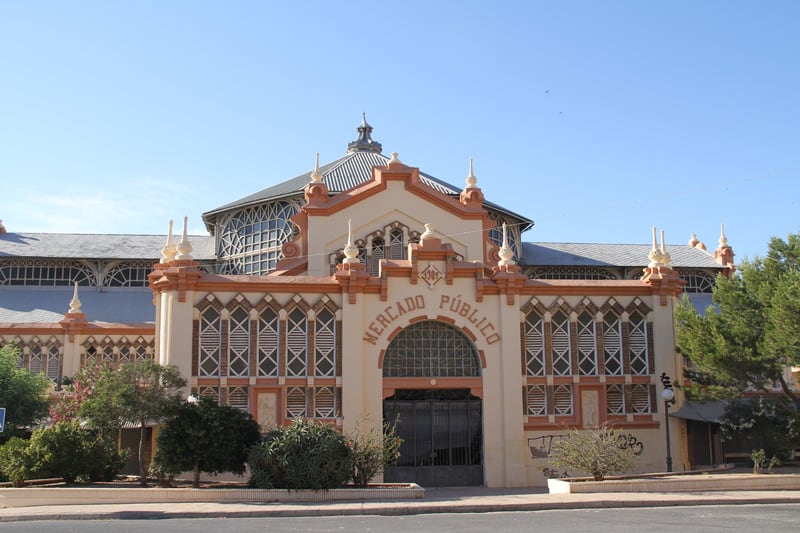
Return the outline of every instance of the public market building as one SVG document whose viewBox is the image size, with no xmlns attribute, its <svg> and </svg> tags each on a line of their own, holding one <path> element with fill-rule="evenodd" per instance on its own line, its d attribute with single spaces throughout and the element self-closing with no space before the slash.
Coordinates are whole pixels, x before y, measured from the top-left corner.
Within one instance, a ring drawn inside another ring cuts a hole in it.
<svg viewBox="0 0 800 533">
<path fill-rule="evenodd" d="M 623 245 L 525 242 L 522 235 L 534 222 L 485 199 L 471 166 L 464 185 L 453 186 L 401 161 L 397 154 L 386 157 L 365 119 L 344 157 L 205 213 L 206 236 L 173 235 L 168 236 L 39 234 L 0 230 L 0 344 L 14 342 L 23 349 L 20 365 L 46 374 L 57 384 L 93 359 L 113 365 L 148 358 L 178 366 L 194 392 L 250 411 L 264 429 L 299 417 L 330 422 L 347 431 L 364 421 L 399 420 L 399 433 L 404 440 L 399 463 L 385 472 L 386 481 L 415 481 L 422 485 L 540 486 L 558 472 L 548 463 L 548 452 L 569 427 L 596 427 L 604 422 L 621 430 L 639 455 L 638 471 L 663 471 L 667 453 L 661 374 L 680 380 L 681 362 L 675 351 L 673 315 L 678 296 L 687 294 L 705 308 L 716 276 L 733 272 L 733 252 L 723 233 L 713 253 L 695 238 L 687 245 L 666 246 L 652 229 L 652 243 Z M 719 450 L 707 444 L 704 425 L 693 437 L 691 421 L 670 417 L 671 450 L 676 470 L 723 461 Z M 643 240 L 650 240 L 650 227 L 642 226 Z"/>
</svg>

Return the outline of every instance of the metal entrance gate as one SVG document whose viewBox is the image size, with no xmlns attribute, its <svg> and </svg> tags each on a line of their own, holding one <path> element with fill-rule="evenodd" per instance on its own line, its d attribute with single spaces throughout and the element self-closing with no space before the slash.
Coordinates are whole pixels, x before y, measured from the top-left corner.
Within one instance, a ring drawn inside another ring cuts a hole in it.
<svg viewBox="0 0 800 533">
<path fill-rule="evenodd" d="M 398 419 L 397 435 L 403 440 L 397 465 L 385 468 L 384 477 L 386 482 L 415 482 L 424 487 L 483 485 L 482 446 L 482 409 L 481 400 L 471 395 L 468 389 L 439 389 L 435 390 L 397 390 L 394 395 L 384 400 L 384 419 L 391 424 Z"/>
</svg>

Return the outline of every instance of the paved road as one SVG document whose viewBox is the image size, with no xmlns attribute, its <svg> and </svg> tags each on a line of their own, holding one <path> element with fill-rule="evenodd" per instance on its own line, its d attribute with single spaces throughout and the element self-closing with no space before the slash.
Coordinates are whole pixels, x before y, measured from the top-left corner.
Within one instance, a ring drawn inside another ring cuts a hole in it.
<svg viewBox="0 0 800 533">
<path fill-rule="evenodd" d="M 246 533 L 255 532 L 366 532 L 475 533 L 495 530 L 505 533 L 551 531 L 587 532 L 610 531 L 615 533 L 672 532 L 680 531 L 705 532 L 730 530 L 738 532 L 797 531 L 800 515 L 800 504 L 765 505 L 707 506 L 627 509 L 553 510 L 519 512 L 442 514 L 401 516 L 277 517 L 255 518 L 217 518 L 173 519 L 165 523 L 159 520 L 117 520 L 112 523 L 106 520 L 75 520 L 19 522 L 1 525 L 3 533 L 65 532 L 84 533 L 104 533 L 111 530 L 127 533 L 142 533 L 168 527 L 171 533 L 193 533 L 231 531 Z"/>
</svg>

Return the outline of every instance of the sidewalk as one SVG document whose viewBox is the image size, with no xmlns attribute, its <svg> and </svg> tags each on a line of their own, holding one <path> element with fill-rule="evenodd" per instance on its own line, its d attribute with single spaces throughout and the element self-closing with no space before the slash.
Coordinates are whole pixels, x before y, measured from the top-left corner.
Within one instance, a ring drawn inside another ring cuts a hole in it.
<svg viewBox="0 0 800 533">
<path fill-rule="evenodd" d="M 545 489 L 490 489 L 478 487 L 429 488 L 423 500 L 401 500 L 297 503 L 279 502 L 251 503 L 178 503 L 79 505 L 41 506 L 0 509 L 0 522 L 43 520 L 149 519 L 219 517 L 322 516 L 362 515 L 405 515 L 439 513 L 461 513 L 566 509 L 679 506 L 684 505 L 764 504 L 777 503 L 800 503 L 800 491 L 737 491 L 690 493 L 618 493 L 588 494 L 548 494 Z"/>
</svg>

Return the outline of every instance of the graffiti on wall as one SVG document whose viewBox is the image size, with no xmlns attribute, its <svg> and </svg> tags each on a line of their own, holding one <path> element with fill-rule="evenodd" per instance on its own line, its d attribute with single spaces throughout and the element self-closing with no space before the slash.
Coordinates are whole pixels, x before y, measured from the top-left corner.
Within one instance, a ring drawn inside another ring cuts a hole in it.
<svg viewBox="0 0 800 533">
<path fill-rule="evenodd" d="M 546 458 L 550 456 L 553 445 L 558 442 L 569 437 L 569 434 L 554 434 L 535 437 L 528 438 L 528 445 L 532 459 L 542 458 Z M 617 434 L 615 443 L 618 447 L 623 449 L 630 448 L 638 456 L 642 454 L 645 445 L 632 434 Z"/>
</svg>

